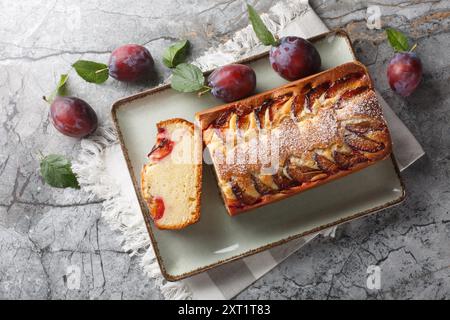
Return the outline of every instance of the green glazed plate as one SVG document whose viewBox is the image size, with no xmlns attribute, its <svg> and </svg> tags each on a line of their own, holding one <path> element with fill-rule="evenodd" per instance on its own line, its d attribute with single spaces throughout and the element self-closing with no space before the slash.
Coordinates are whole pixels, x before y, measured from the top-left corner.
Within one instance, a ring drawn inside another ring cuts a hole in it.
<svg viewBox="0 0 450 320">
<path fill-rule="evenodd" d="M 288 241 L 374 212 L 401 202 L 405 196 L 404 187 L 393 157 L 385 160 L 363 170 L 319 187 L 235 217 L 230 217 L 226 212 L 210 165 L 203 165 L 203 189 L 200 222 L 181 230 L 159 230 L 153 225 L 139 192 L 139 180 L 141 167 L 147 162 L 146 155 L 153 146 L 156 135 L 155 123 L 169 118 L 180 117 L 193 122 L 196 112 L 221 104 L 221 102 L 210 95 L 199 98 L 194 94 L 177 93 L 168 86 L 162 86 L 119 100 L 113 105 L 112 114 L 119 136 L 121 144 L 154 248 L 163 274 L 167 280 L 173 281 L 185 278 L 233 260 L 257 253 Z M 355 60 L 353 49 L 347 35 L 341 31 L 337 31 L 318 36 L 311 39 L 321 55 L 323 70 Z M 274 72 L 268 62 L 268 57 L 266 53 L 241 61 L 254 69 L 257 76 L 257 92 L 262 92 L 287 83 Z"/>
</svg>

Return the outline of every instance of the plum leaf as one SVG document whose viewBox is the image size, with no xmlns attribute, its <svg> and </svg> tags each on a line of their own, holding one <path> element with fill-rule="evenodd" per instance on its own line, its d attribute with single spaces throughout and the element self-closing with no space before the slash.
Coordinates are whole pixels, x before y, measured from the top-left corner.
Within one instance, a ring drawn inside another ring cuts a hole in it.
<svg viewBox="0 0 450 320">
<path fill-rule="evenodd" d="M 108 71 L 108 65 L 91 61 L 83 60 L 79 60 L 72 65 L 75 69 L 78 75 L 86 81 L 92 83 L 100 84 L 106 81 L 109 75 Z"/>
<path fill-rule="evenodd" d="M 408 51 L 410 47 L 409 46 L 408 38 L 401 32 L 392 28 L 389 28 L 385 30 L 390 44 L 396 52 L 404 52 Z"/>
<path fill-rule="evenodd" d="M 263 44 L 267 46 L 270 45 L 277 46 L 278 42 L 273 35 L 268 29 L 256 11 L 251 5 L 247 4 L 248 13 L 249 15 L 249 19 L 252 25 L 254 31 L 257 37 Z"/>
<path fill-rule="evenodd" d="M 177 65 L 173 72 L 171 82 L 171 87 L 176 90 L 182 92 L 195 92 L 201 89 L 205 88 L 205 79 L 203 74 L 201 70 L 196 66 L 191 64 L 185 63 Z"/>
<path fill-rule="evenodd" d="M 174 68 L 185 60 L 186 56 L 189 46 L 189 42 L 188 40 L 185 40 L 177 42 L 176 43 L 168 47 L 165 51 L 163 55 L 163 63 L 169 68 Z"/>
<path fill-rule="evenodd" d="M 60 77 L 59 81 L 54 91 L 48 96 L 44 97 L 44 101 L 45 99 L 48 103 L 52 103 L 56 96 L 61 96 L 65 94 L 65 88 L 68 78 L 68 74 L 61 74 Z"/>
<path fill-rule="evenodd" d="M 40 172 L 42 177 L 46 183 L 53 187 L 60 188 L 65 188 L 69 187 L 77 189 L 81 188 L 80 187 L 77 178 L 73 172 L 71 166 L 71 162 L 62 156 L 54 154 L 51 154 L 46 156 L 41 160 L 40 165 Z"/>
</svg>

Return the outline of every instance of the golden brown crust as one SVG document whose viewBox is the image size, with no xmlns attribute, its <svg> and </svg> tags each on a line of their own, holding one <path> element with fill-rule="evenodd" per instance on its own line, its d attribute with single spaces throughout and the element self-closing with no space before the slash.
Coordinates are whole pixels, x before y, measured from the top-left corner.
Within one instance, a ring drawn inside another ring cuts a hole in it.
<svg viewBox="0 0 450 320">
<path fill-rule="evenodd" d="M 156 125 L 157 129 L 166 127 L 172 124 L 180 124 L 185 126 L 189 128 L 190 132 L 194 133 L 194 124 L 184 119 L 180 118 L 170 118 L 172 119 L 168 119 L 158 122 Z"/>
<path fill-rule="evenodd" d="M 195 156 L 196 160 L 195 168 L 196 168 L 198 178 L 195 185 L 197 203 L 196 201 L 195 215 L 192 215 L 191 218 L 183 223 L 175 225 L 164 225 L 158 224 L 158 220 L 154 221 L 155 225 L 160 229 L 173 230 L 181 229 L 198 221 L 200 217 L 200 205 L 202 182 L 202 165 L 201 161 L 202 153 L 202 142 L 199 130 L 196 130 L 194 124 L 186 120 L 179 118 L 173 118 L 156 123 L 157 129 L 164 128 L 170 125 L 180 124 L 188 128 L 193 135 L 194 139 L 195 149 L 199 153 Z M 145 172 L 147 167 L 146 163 L 141 170 L 141 194 L 147 206 L 150 215 L 152 216 L 151 209 L 153 206 L 153 201 L 152 197 L 148 195 L 144 188 L 148 184 L 152 182 L 146 180 Z"/>
<path fill-rule="evenodd" d="M 315 187 L 357 171 L 387 157 L 391 151 L 391 139 L 367 69 L 360 63 L 352 62 L 246 99 L 197 113 L 196 117 L 203 134 L 203 139 L 211 154 L 222 195 L 229 214 L 233 215 L 253 209 Z M 261 171 L 265 166 L 259 158 L 255 161 L 247 161 L 256 151 L 264 156 L 273 154 L 269 147 L 270 143 L 262 141 L 262 132 L 273 133 L 279 131 L 278 171 L 269 173 Z M 225 160 L 239 153 L 245 157 L 244 163 L 237 161 L 229 163 Z M 257 141 L 258 148 L 251 144 L 253 140 Z"/>
</svg>

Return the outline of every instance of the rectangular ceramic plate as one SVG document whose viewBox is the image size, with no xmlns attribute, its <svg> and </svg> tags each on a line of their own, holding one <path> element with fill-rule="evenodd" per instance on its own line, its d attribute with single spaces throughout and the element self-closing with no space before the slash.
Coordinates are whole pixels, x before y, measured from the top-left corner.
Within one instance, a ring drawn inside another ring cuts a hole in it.
<svg viewBox="0 0 450 320">
<path fill-rule="evenodd" d="M 155 143 L 156 131 L 155 123 L 169 118 L 180 117 L 193 122 L 196 112 L 222 104 L 210 94 L 199 98 L 194 94 L 179 93 L 164 85 L 117 101 L 112 108 L 112 116 L 118 132 L 121 144 L 154 248 L 163 274 L 170 281 L 179 280 L 233 260 L 259 252 L 288 241 L 368 214 L 401 202 L 405 196 L 403 184 L 393 157 L 378 163 L 368 168 L 320 187 L 302 193 L 282 201 L 233 217 L 228 215 L 222 202 L 211 165 L 203 165 L 203 190 L 201 208 L 201 217 L 199 222 L 182 230 L 158 230 L 153 224 L 139 192 L 139 180 L 141 167 L 147 162 L 146 155 Z M 355 59 L 351 43 L 344 32 L 335 32 L 321 35 L 311 39 L 321 55 L 323 71 Z M 262 92 L 287 83 L 270 68 L 267 54 L 262 54 L 243 61 L 255 70 L 257 77 L 257 92 Z"/>
</svg>

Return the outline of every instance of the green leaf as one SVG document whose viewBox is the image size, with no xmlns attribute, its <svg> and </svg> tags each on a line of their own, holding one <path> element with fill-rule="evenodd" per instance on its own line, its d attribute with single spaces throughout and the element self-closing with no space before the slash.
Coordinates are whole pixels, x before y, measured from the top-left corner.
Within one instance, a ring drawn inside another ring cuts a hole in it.
<svg viewBox="0 0 450 320">
<path fill-rule="evenodd" d="M 256 11 L 251 5 L 247 4 L 248 13 L 249 15 L 249 19 L 252 25 L 254 31 L 259 40 L 266 46 L 271 45 L 276 46 L 278 43 L 273 34 L 269 31 Z"/>
<path fill-rule="evenodd" d="M 189 41 L 187 40 L 183 40 L 185 41 L 180 41 L 168 47 L 165 51 L 163 55 L 163 63 L 169 68 L 174 68 L 185 60 L 188 48 L 189 48 Z"/>
<path fill-rule="evenodd" d="M 106 81 L 109 75 L 108 71 L 108 66 L 105 64 L 84 60 L 79 60 L 72 65 L 75 69 L 78 75 L 86 81 L 92 83 L 100 84 Z"/>
<path fill-rule="evenodd" d="M 202 72 L 199 68 L 192 64 L 182 63 L 177 66 L 174 70 L 172 75 L 171 86 L 174 89 L 181 92 L 195 92 L 205 87 L 204 85 L 205 79 Z"/>
<path fill-rule="evenodd" d="M 60 77 L 60 79 L 55 90 L 48 96 L 43 98 L 49 103 L 52 103 L 54 99 L 57 95 L 64 95 L 65 93 L 65 86 L 68 79 L 68 74 L 61 74 Z"/>
<path fill-rule="evenodd" d="M 68 74 L 62 74 L 61 76 L 60 74 L 60 79 L 57 85 L 56 90 L 56 94 L 59 95 L 64 95 L 66 87 L 66 83 L 68 79 Z"/>
<path fill-rule="evenodd" d="M 71 166 L 71 162 L 62 156 L 54 154 L 50 154 L 42 159 L 40 163 L 40 172 L 42 177 L 46 183 L 53 187 L 60 188 L 65 188 L 69 187 L 79 189 L 79 184 L 75 175 L 72 170 Z"/>
<path fill-rule="evenodd" d="M 405 52 L 409 50 L 409 45 L 408 38 L 401 32 L 392 28 L 389 28 L 385 30 L 390 44 L 396 52 Z"/>
</svg>

